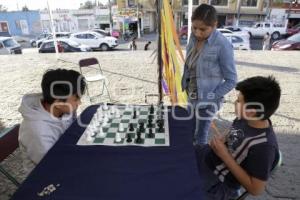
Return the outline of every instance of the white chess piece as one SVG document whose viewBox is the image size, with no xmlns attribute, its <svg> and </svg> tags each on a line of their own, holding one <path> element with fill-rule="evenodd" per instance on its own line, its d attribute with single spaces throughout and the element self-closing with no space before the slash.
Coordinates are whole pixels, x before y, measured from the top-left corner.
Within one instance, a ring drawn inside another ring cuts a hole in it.
<svg viewBox="0 0 300 200">
<path fill-rule="evenodd" d="M 117 110 L 116 111 L 115 117 L 118 118 L 120 118 L 121 117 L 120 112 L 121 111 Z"/>
<path fill-rule="evenodd" d="M 122 132 L 124 132 L 124 127 L 122 123 L 120 123 L 119 127 L 119 131 Z"/>
<path fill-rule="evenodd" d="M 99 129 L 99 135 L 100 137 L 104 137 L 105 135 L 101 126 Z"/>
<path fill-rule="evenodd" d="M 108 106 L 106 102 L 103 104 L 103 110 L 106 110 L 104 111 L 108 110 Z"/>
<path fill-rule="evenodd" d="M 115 142 L 119 143 L 120 141 L 121 143 L 122 139 L 119 132 L 117 132 L 115 136 Z"/>
</svg>

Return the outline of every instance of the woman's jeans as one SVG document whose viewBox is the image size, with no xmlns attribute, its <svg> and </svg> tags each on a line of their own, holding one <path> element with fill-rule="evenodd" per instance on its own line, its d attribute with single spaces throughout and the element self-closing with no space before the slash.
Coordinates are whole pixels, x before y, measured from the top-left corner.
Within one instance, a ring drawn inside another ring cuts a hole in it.
<svg viewBox="0 0 300 200">
<path fill-rule="evenodd" d="M 190 106 L 189 104 L 188 110 L 194 114 L 196 118 L 196 126 L 194 136 L 194 144 L 198 144 L 200 145 L 207 144 L 208 142 L 208 134 L 210 129 L 211 123 L 215 115 L 218 111 L 220 108 L 223 101 L 221 101 L 218 103 L 200 103 L 194 100 L 189 100 Z"/>
</svg>

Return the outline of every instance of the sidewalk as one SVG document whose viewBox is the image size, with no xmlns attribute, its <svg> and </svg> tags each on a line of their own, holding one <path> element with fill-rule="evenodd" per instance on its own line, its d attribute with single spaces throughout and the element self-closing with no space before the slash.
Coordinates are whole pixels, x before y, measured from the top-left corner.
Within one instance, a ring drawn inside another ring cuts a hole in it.
<svg viewBox="0 0 300 200">
<path fill-rule="evenodd" d="M 21 122 L 21 116 L 17 110 L 22 96 L 27 93 L 40 92 L 40 83 L 42 75 L 46 69 L 60 67 L 71 69 L 78 70 L 78 60 L 85 57 L 96 57 L 100 62 L 105 74 L 108 78 L 110 83 L 109 88 L 113 98 L 123 103 L 138 104 L 143 104 L 145 100 L 144 98 L 146 93 L 157 93 L 157 69 L 156 62 L 152 63 L 153 57 L 150 57 L 153 51 L 113 51 L 109 52 L 78 53 L 68 54 L 63 54 L 60 58 L 75 63 L 75 64 L 60 61 L 56 61 L 55 54 L 43 54 L 31 53 L 20 55 L 0 56 L 0 83 L 1 87 L 0 98 L 0 126 L 7 127 Z M 235 55 L 237 66 L 239 80 L 252 76 L 261 75 L 265 76 L 273 74 L 279 81 L 282 88 L 282 96 L 280 108 L 272 119 L 278 138 L 279 145 L 283 155 L 283 165 L 269 181 L 266 191 L 262 196 L 255 198 L 261 200 L 293 200 L 300 199 L 300 118 L 300 63 L 299 52 L 287 52 L 255 51 L 246 52 L 244 51 L 236 51 Z M 220 114 L 218 121 L 218 126 L 224 126 L 234 118 L 233 109 L 233 102 L 235 98 L 235 93 L 231 92 L 227 97 L 227 102 L 224 106 Z M 16 156 L 8 160 L 4 163 L 4 167 L 10 169 L 20 180 L 24 179 L 21 165 L 19 152 L 16 152 Z M 0 200 L 7 200 L 16 188 L 0 174 Z M 83 99 L 83 104 L 80 109 L 81 111 L 90 104 L 87 99 Z"/>
</svg>

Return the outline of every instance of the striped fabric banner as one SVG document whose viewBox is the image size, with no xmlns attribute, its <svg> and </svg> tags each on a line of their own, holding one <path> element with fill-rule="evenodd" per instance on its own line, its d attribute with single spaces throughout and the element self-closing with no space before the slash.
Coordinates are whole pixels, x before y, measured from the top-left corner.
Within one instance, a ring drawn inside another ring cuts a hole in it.
<svg viewBox="0 0 300 200">
<path fill-rule="evenodd" d="M 186 108 L 187 102 L 187 96 L 186 92 L 182 92 L 181 81 L 181 68 L 184 63 L 184 57 L 181 48 L 178 36 L 176 30 L 174 22 L 172 10 L 168 0 L 163 0 L 163 4 L 161 14 L 161 23 L 162 35 L 161 33 L 162 49 L 163 73 L 162 75 L 164 80 L 162 80 L 162 84 L 165 94 L 169 96 L 171 101 L 172 105 L 178 105 Z"/>
</svg>

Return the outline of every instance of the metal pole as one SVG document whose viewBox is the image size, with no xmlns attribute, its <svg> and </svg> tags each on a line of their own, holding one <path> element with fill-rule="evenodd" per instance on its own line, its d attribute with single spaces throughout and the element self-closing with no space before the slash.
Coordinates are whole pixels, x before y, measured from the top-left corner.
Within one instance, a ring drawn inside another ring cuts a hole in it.
<svg viewBox="0 0 300 200">
<path fill-rule="evenodd" d="M 237 17 L 236 25 L 238 28 L 240 19 L 241 5 L 242 5 L 241 0 L 238 0 L 238 4 Z"/>
<path fill-rule="evenodd" d="M 158 53 L 157 57 L 158 65 L 158 83 L 159 99 L 159 103 L 162 102 L 163 97 L 162 84 L 162 71 L 163 67 L 162 58 L 162 45 L 161 36 L 162 32 L 161 25 L 161 12 L 162 4 L 161 0 L 156 0 L 157 6 L 158 18 L 157 22 L 158 30 L 158 48 L 157 53 Z"/>
<path fill-rule="evenodd" d="M 188 42 L 191 34 L 192 26 L 192 21 L 191 21 L 193 9 L 193 2 L 190 0 L 188 2 Z"/>
<path fill-rule="evenodd" d="M 113 30 L 113 26 L 112 13 L 112 9 L 111 2 L 112 1 L 108 0 L 109 12 L 109 16 L 110 30 L 110 35 L 112 35 Z"/>
<path fill-rule="evenodd" d="M 140 28 L 139 14 L 139 0 L 137 0 L 137 24 L 138 28 L 137 26 L 138 30 L 138 38 L 140 38 L 141 37 Z"/>
<path fill-rule="evenodd" d="M 57 44 L 56 33 L 55 27 L 54 25 L 52 12 L 51 7 L 49 3 L 49 0 L 47 0 L 47 4 L 50 18 L 51 25 L 52 27 L 52 31 L 54 44 L 56 55 L 57 60 L 59 56 L 58 53 L 59 53 Z"/>
</svg>

